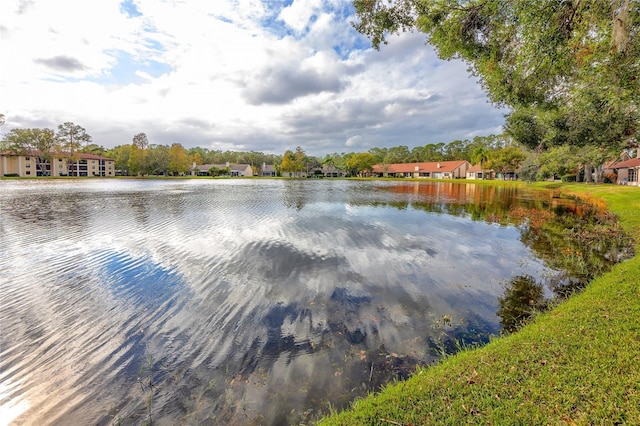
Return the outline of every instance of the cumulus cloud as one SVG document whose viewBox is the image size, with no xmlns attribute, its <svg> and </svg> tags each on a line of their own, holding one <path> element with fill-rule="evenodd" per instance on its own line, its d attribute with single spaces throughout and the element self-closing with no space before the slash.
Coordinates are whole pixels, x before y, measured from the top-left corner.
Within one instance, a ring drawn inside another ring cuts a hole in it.
<svg viewBox="0 0 640 426">
<path fill-rule="evenodd" d="M 497 132 L 503 123 L 503 112 L 490 105 L 462 62 L 441 62 L 421 34 L 404 34 L 390 39 L 390 44 L 377 51 L 350 26 L 354 10 L 347 0 L 294 0 L 288 3 L 254 0 L 191 0 L 187 2 L 144 0 L 107 0 L 98 2 L 9 0 L 0 19 L 0 45 L 5 56 L 13 59 L 3 64 L 3 78 L 0 82 L 0 111 L 7 117 L 3 131 L 16 127 L 54 127 L 68 120 L 84 126 L 97 144 L 109 147 L 130 142 L 134 134 L 145 131 L 157 144 L 179 142 L 188 147 L 197 145 L 214 149 L 254 150 L 277 153 L 300 146 L 313 155 L 399 145 L 415 146 Z"/>
<path fill-rule="evenodd" d="M 249 103 L 256 105 L 265 104 L 280 104 L 287 103 L 301 96 L 327 91 L 336 92 L 341 89 L 342 84 L 337 76 L 324 75 L 313 69 L 301 69 L 297 67 L 288 68 L 268 68 L 252 79 L 244 93 L 245 97 Z"/>
<path fill-rule="evenodd" d="M 310 21 L 315 15 L 315 14 L 322 6 L 321 0 L 298 0 L 293 2 L 289 5 L 283 8 L 279 15 L 279 19 L 285 22 L 290 28 L 299 33 L 306 29 Z"/>
<path fill-rule="evenodd" d="M 280 47 L 277 51 L 269 50 L 268 59 L 261 69 L 249 74 L 245 80 L 243 93 L 247 101 L 253 105 L 266 104 L 286 104 L 299 97 L 326 92 L 340 92 L 344 86 L 342 75 L 331 57 L 324 52 L 320 52 L 310 56 L 295 52 L 296 48 L 289 43 L 280 43 Z"/>
</svg>

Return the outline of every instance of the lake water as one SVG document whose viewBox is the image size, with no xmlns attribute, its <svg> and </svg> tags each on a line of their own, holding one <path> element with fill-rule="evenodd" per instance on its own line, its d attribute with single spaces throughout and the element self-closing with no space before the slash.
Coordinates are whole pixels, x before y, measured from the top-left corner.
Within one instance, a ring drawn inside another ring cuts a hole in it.
<svg viewBox="0 0 640 426">
<path fill-rule="evenodd" d="M 304 180 L 209 180 L 24 180 L 0 182 L 0 424 L 144 424 L 280 424 L 310 422 L 332 407 L 337 408 L 393 379 L 406 377 L 418 365 L 429 364 L 459 343 L 482 343 L 501 329 L 497 306 L 506 282 L 518 275 L 543 280 L 560 274 L 524 243 L 528 225 L 509 212 L 532 208 L 564 214 L 573 208 L 573 202 L 519 189 L 453 183 Z"/>
</svg>

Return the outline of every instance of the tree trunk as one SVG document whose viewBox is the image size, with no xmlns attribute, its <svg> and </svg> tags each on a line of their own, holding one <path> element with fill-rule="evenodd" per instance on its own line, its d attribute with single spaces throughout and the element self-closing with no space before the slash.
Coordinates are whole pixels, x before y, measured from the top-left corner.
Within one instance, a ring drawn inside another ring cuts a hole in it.
<svg viewBox="0 0 640 426">
<path fill-rule="evenodd" d="M 584 168 L 585 182 L 588 183 L 592 183 L 593 181 L 592 172 L 592 168 L 590 164 L 586 164 Z"/>
<path fill-rule="evenodd" d="M 603 174 L 603 165 L 599 165 L 601 166 L 596 167 L 595 172 L 595 183 L 599 184 L 603 182 L 603 178 L 602 180 Z"/>
</svg>

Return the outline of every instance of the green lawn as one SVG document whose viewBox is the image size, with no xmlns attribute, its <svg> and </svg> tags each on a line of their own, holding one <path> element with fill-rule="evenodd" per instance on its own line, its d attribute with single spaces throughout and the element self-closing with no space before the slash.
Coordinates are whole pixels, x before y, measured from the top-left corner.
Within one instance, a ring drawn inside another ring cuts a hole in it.
<svg viewBox="0 0 640 426">
<path fill-rule="evenodd" d="M 325 418 L 319 425 L 391 425 L 466 424 L 527 425 L 640 424 L 640 254 L 633 258 L 618 265 L 605 275 L 595 280 L 581 293 L 572 297 L 547 313 L 538 316 L 534 322 L 512 335 L 495 339 L 484 347 L 459 353 L 444 360 L 434 366 L 418 370 L 409 380 L 390 385 L 381 392 L 355 402 L 350 410 Z M 636 254 L 640 252 L 640 188 L 606 185 L 544 183 L 534 185 L 535 188 L 550 188 L 604 200 L 609 210 L 617 215 L 624 229 L 636 239 Z"/>
</svg>

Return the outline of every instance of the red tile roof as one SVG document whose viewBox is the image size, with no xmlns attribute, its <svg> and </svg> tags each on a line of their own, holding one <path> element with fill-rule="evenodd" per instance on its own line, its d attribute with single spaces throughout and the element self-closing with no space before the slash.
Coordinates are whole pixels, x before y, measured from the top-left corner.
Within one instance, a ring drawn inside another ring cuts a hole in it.
<svg viewBox="0 0 640 426">
<path fill-rule="evenodd" d="M 94 160 L 115 161 L 114 159 L 104 156 L 86 153 L 77 153 L 78 157 L 82 159 Z M 40 153 L 40 151 L 34 150 L 30 150 L 20 154 L 10 151 L 4 151 L 0 153 L 0 155 L 7 156 L 38 156 Z M 67 157 L 67 153 L 61 153 L 52 153 L 51 157 L 58 158 L 63 158 Z"/>
<path fill-rule="evenodd" d="M 616 164 L 611 167 L 615 169 L 624 168 L 632 168 L 640 166 L 640 158 L 633 158 Z"/>
<path fill-rule="evenodd" d="M 105 156 L 97 155 L 93 154 L 81 153 L 78 155 L 83 159 L 94 159 L 99 160 L 114 161 L 114 160 Z"/>
</svg>

